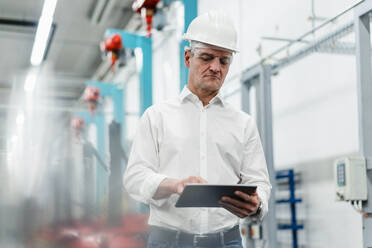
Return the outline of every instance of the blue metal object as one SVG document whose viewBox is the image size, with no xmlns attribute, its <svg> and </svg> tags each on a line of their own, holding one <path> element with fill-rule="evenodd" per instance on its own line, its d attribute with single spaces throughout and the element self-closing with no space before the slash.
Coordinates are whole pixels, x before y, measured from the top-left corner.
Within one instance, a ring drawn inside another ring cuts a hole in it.
<svg viewBox="0 0 372 248">
<path fill-rule="evenodd" d="M 97 114 L 93 116 L 89 113 L 85 112 L 77 112 L 75 114 L 85 119 L 85 122 L 87 125 L 91 124 L 95 124 L 96 126 L 97 149 L 99 154 L 101 158 L 105 158 L 105 136 L 104 127 L 105 129 L 104 116 L 101 114 Z M 100 206 L 100 200 L 107 192 L 107 174 L 101 166 L 98 166 L 97 169 L 96 177 L 97 183 L 97 187 L 96 196 L 97 206 Z"/>
<path fill-rule="evenodd" d="M 124 144 L 124 120 L 123 91 L 122 89 L 118 89 L 116 85 L 105 83 L 93 81 L 89 81 L 85 83 L 89 86 L 93 86 L 100 89 L 100 93 L 102 97 L 112 97 L 114 105 L 114 117 L 115 121 L 121 124 L 122 128 L 122 144 Z M 75 114 L 85 119 L 85 123 L 88 125 L 93 123 L 96 127 L 97 145 L 97 149 L 101 158 L 105 158 L 105 119 L 103 114 L 95 114 L 93 117 L 90 113 L 84 112 L 79 112 Z M 97 206 L 100 206 L 100 201 L 103 196 L 107 194 L 108 179 L 107 174 L 101 167 L 97 167 L 97 172 L 96 176 L 97 184 Z"/>
<path fill-rule="evenodd" d="M 100 95 L 103 97 L 111 97 L 113 101 L 114 105 L 114 117 L 115 121 L 123 125 L 124 123 L 124 108 L 123 103 L 124 105 L 123 96 L 123 90 L 118 88 L 117 86 L 113 84 L 94 81 L 90 81 L 86 82 L 86 85 L 91 86 L 93 86 L 100 89 Z"/>
<path fill-rule="evenodd" d="M 133 49 L 138 48 L 142 48 L 142 68 L 140 68 L 140 115 L 142 115 L 146 109 L 152 105 L 152 39 L 147 37 L 131 33 L 121 30 L 114 29 L 110 29 L 106 31 L 105 36 L 110 36 L 114 34 L 118 34 L 122 37 L 123 47 Z"/>
<path fill-rule="evenodd" d="M 114 109 L 114 120 L 120 124 L 121 124 L 121 135 L 122 133 L 121 142 L 123 147 L 124 147 L 125 141 L 125 130 L 124 109 L 124 102 L 123 89 L 119 89 L 116 85 L 112 84 L 94 81 L 89 81 L 85 83 L 89 86 L 93 86 L 100 89 L 100 95 L 103 97 L 111 97 L 113 101 Z M 104 135 L 104 129 L 102 129 L 102 135 Z M 104 142 L 102 145 L 104 148 Z M 124 165 L 123 168 L 124 170 Z"/>
<path fill-rule="evenodd" d="M 277 200 L 276 203 L 298 203 L 302 202 L 302 199 L 293 199 L 295 200 L 290 199 L 286 200 L 288 199 L 283 199 L 281 200 Z"/>
<path fill-rule="evenodd" d="M 278 229 L 285 230 L 294 230 L 303 229 L 303 225 L 292 225 L 278 224 Z M 296 247 L 299 245 L 295 245 L 292 247 Z"/>
<path fill-rule="evenodd" d="M 184 33 L 186 33 L 188 27 L 192 20 L 197 16 L 198 11 L 198 1 L 196 0 L 163 0 L 163 4 L 167 4 L 171 2 L 180 1 L 183 3 L 184 7 Z M 180 90 L 182 90 L 187 83 L 188 79 L 188 70 L 185 65 L 184 60 L 184 49 L 186 45 L 187 47 L 187 41 L 183 40 L 182 39 L 180 46 Z"/>
<path fill-rule="evenodd" d="M 291 215 L 291 224 L 278 224 L 278 229 L 285 230 L 292 230 L 292 240 L 293 248 L 298 248 L 298 239 L 297 230 L 302 229 L 305 227 L 302 225 L 298 225 L 296 219 L 296 203 L 301 202 L 302 202 L 302 198 L 296 198 L 295 195 L 295 187 L 294 172 L 291 168 L 290 170 L 281 170 L 276 172 L 276 179 L 279 179 L 288 178 L 290 196 L 289 199 L 284 199 L 278 200 L 275 202 L 280 203 L 290 203 Z"/>
</svg>

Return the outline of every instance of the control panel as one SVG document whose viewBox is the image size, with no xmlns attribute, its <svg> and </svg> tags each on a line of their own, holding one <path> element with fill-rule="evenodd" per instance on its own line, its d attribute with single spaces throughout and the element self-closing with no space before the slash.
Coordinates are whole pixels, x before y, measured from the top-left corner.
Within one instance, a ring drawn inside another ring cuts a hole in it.
<svg viewBox="0 0 372 248">
<path fill-rule="evenodd" d="M 336 200 L 341 201 L 354 201 L 367 200 L 367 183 L 366 166 L 366 162 L 365 158 L 361 157 L 346 157 L 335 160 L 334 165 L 334 170 L 336 186 Z"/>
</svg>

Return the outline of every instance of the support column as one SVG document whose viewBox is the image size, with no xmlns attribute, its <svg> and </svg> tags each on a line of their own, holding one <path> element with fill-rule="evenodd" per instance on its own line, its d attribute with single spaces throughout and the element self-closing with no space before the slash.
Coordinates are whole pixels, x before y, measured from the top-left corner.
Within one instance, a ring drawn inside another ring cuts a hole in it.
<svg viewBox="0 0 372 248">
<path fill-rule="evenodd" d="M 182 0 L 182 1 L 184 5 L 184 33 L 186 33 L 189 25 L 193 19 L 197 16 L 198 2 L 197 0 Z M 188 44 L 189 43 L 183 40 L 182 39 L 180 46 L 180 89 L 181 91 L 188 82 L 188 68 L 186 68 L 184 61 L 184 49 Z"/>
<path fill-rule="evenodd" d="M 105 158 L 105 129 L 104 116 L 101 114 L 96 114 L 93 118 L 90 113 L 84 112 L 78 112 L 75 114 L 85 119 L 85 125 L 93 124 L 97 125 L 96 126 L 96 134 L 97 144 L 96 144 L 98 152 L 101 158 Z M 96 197 L 97 211 L 101 213 L 102 211 L 102 202 L 103 198 L 107 193 L 107 182 L 108 178 L 107 174 L 101 166 L 97 166 L 96 183 L 97 183 L 96 190 Z"/>
<path fill-rule="evenodd" d="M 277 248 L 277 224 L 275 210 L 276 177 L 274 167 L 273 156 L 272 121 L 271 94 L 271 65 L 259 65 L 250 71 L 243 74 L 242 81 L 245 85 L 242 96 L 244 97 L 249 96 L 249 89 L 254 83 L 256 88 L 256 102 L 257 100 L 256 108 L 257 118 L 256 116 L 257 125 L 260 135 L 264 151 L 270 180 L 272 187 L 271 196 L 269 202 L 269 214 L 265 217 L 263 226 L 264 230 L 264 238 L 268 240 L 269 243 L 267 247 L 273 248 Z M 242 101 L 243 111 L 249 111 L 249 98 L 243 98 Z"/>
<path fill-rule="evenodd" d="M 242 82 L 243 87 L 241 89 L 241 94 L 242 99 L 241 103 L 242 107 L 242 110 L 247 113 L 250 114 L 252 113 L 250 106 L 250 95 L 251 85 L 250 83 Z"/>
<path fill-rule="evenodd" d="M 372 87 L 371 61 L 370 28 L 370 16 L 372 9 L 372 0 L 367 0 L 355 8 L 355 19 L 356 51 L 357 79 L 358 102 L 359 122 L 359 145 L 360 155 L 366 158 L 367 162 L 367 184 L 368 200 L 363 203 L 363 211 L 367 213 L 370 217 L 372 214 L 372 164 L 371 160 L 372 156 Z M 366 248 L 372 247 L 372 218 L 367 218 L 363 217 L 363 247 Z"/>
<path fill-rule="evenodd" d="M 272 186 L 271 196 L 269 202 L 269 211 L 267 216 L 264 220 L 264 231 L 267 235 L 269 243 L 268 247 L 275 248 L 277 247 L 277 225 L 275 209 L 276 201 L 275 195 L 276 189 L 276 176 L 274 168 L 273 155 L 272 121 L 271 91 L 271 65 L 264 65 L 260 67 L 259 82 L 256 87 L 257 113 L 257 120 L 258 128 L 260 132 L 262 143 L 265 153 L 266 161 L 268 169 L 270 181 Z"/>
<path fill-rule="evenodd" d="M 198 4 L 198 0 L 163 0 L 164 5 L 165 4 L 169 4 L 171 2 L 180 1 L 183 3 L 184 7 L 184 28 L 183 32 L 186 33 L 188 27 L 192 20 L 197 16 Z M 184 49 L 188 44 L 188 42 L 184 40 L 181 40 L 180 45 L 179 55 L 180 57 L 180 90 L 181 92 L 185 85 L 187 85 L 188 77 L 188 68 L 186 68 L 184 61 Z"/>
</svg>

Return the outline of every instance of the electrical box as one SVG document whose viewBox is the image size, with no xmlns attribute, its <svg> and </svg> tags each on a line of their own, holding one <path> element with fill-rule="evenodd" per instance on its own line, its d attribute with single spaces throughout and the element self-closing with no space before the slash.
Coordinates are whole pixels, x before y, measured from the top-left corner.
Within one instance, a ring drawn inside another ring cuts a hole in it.
<svg viewBox="0 0 372 248">
<path fill-rule="evenodd" d="M 346 157 L 335 160 L 334 167 L 334 171 L 336 186 L 336 200 L 341 201 L 363 200 L 367 200 L 367 183 L 366 166 L 366 162 L 365 158 L 361 157 Z"/>
</svg>

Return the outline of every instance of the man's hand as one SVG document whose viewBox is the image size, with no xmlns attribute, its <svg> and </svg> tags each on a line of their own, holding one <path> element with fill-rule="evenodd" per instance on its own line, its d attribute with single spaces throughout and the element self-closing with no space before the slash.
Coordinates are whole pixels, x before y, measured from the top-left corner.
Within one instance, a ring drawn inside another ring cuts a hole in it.
<svg viewBox="0 0 372 248">
<path fill-rule="evenodd" d="M 207 182 L 207 181 L 200 177 L 196 176 L 191 176 L 189 177 L 184 179 L 177 182 L 175 186 L 175 193 L 181 195 L 183 191 L 186 184 L 201 183 L 206 184 Z"/>
<path fill-rule="evenodd" d="M 241 199 L 237 200 L 230 197 L 224 196 L 219 202 L 221 206 L 240 218 L 244 218 L 248 216 L 251 216 L 257 213 L 261 201 L 257 193 L 255 191 L 254 193 L 249 195 L 240 191 L 236 191 L 235 194 L 237 196 Z"/>
<path fill-rule="evenodd" d="M 159 186 L 153 198 L 154 199 L 156 200 L 166 198 L 173 194 L 182 194 L 183 191 L 186 184 L 199 183 L 207 183 L 207 181 L 200 177 L 196 176 L 191 176 L 189 177 L 181 180 L 177 179 L 167 178 L 162 181 Z"/>
</svg>

